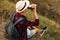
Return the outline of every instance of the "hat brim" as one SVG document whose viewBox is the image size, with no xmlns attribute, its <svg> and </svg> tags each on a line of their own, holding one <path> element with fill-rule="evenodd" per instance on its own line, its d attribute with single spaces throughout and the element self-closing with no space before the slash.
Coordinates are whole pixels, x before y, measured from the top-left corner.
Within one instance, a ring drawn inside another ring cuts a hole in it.
<svg viewBox="0 0 60 40">
<path fill-rule="evenodd" d="M 26 8 L 30 5 L 29 1 L 25 1 L 26 3 L 26 5 L 24 9 L 20 11 L 18 10 L 15 11 L 17 12 L 22 12 L 26 9 L 28 9 Z"/>
</svg>

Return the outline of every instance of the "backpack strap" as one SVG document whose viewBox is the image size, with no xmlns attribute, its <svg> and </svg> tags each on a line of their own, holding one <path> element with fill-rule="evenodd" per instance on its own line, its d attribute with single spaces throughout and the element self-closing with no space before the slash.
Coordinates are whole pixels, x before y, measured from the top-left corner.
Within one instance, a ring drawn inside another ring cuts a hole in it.
<svg viewBox="0 0 60 40">
<path fill-rule="evenodd" d="M 16 14 L 15 12 L 12 16 L 11 21 L 13 21 Z"/>
<path fill-rule="evenodd" d="M 15 25 L 19 22 L 25 18 L 20 17 L 22 18 L 20 18 L 13 24 Z"/>
<path fill-rule="evenodd" d="M 22 18 L 20 18 L 13 24 L 15 25 L 19 22 L 25 18 L 20 17 Z M 11 21 L 13 21 L 16 14 L 16 12 L 15 12 L 12 17 Z"/>
</svg>

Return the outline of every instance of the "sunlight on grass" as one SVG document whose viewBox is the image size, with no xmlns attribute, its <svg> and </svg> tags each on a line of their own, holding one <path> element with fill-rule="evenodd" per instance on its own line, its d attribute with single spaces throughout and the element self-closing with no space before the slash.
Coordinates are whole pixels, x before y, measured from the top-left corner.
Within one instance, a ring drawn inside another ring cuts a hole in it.
<svg viewBox="0 0 60 40">
<path fill-rule="evenodd" d="M 42 40 L 57 40 L 58 39 L 59 40 L 60 39 L 59 35 L 60 37 L 60 24 L 56 23 L 56 22 L 45 17 L 38 14 L 39 20 L 40 20 L 40 24 L 39 27 L 42 28 L 43 26 L 47 26 L 48 28 L 46 34 L 41 38 L 39 39 Z M 31 20 L 34 19 L 33 13 L 34 12 L 30 11 L 26 13 L 26 16 L 29 17 L 27 18 Z M 37 38 L 35 35 L 32 39 L 33 40 L 36 40 Z M 35 38 L 36 38 L 36 39 L 35 39 Z"/>
<path fill-rule="evenodd" d="M 56 23 L 54 20 L 47 19 L 49 18 L 39 15 L 39 13 L 38 13 L 38 16 L 40 21 L 39 28 L 42 28 L 43 26 L 47 26 L 48 28 L 45 34 L 44 34 L 44 36 L 41 37 L 39 37 L 40 40 L 60 40 L 60 24 Z M 10 19 L 14 11 L 15 11 L 15 4 L 6 0 L 0 2 L 0 20 L 1 22 L 0 23 L 2 23 L 2 25 L 0 25 L 1 28 L 2 28 L 2 26 L 4 26 L 5 23 L 7 19 L 7 21 L 10 21 L 8 19 Z M 34 20 L 33 12 L 31 10 L 24 15 L 27 17 L 29 20 Z M 38 34 L 34 36 L 33 38 L 31 38 L 31 40 L 37 40 L 37 36 Z M 1 16 L 3 20 L 5 18 L 5 22 L 1 20 Z M 2 3 L 4 3 L 2 4 Z M 3 17 L 2 16 L 3 16 Z M 5 17 L 6 17 L 6 18 Z"/>
</svg>

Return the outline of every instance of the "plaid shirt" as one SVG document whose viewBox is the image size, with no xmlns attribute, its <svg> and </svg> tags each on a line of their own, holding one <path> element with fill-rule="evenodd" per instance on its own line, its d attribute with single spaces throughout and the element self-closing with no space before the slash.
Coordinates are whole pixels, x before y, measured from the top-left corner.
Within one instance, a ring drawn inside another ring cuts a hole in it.
<svg viewBox="0 0 60 40">
<path fill-rule="evenodd" d="M 20 17 L 25 18 L 25 20 L 21 20 L 15 27 L 17 27 L 18 30 L 20 34 L 20 36 L 18 40 L 28 40 L 27 37 L 27 27 L 30 26 L 30 27 L 34 26 L 38 26 L 39 24 L 39 19 L 34 19 L 36 20 L 32 22 L 28 20 L 27 19 L 26 17 L 17 12 L 14 19 L 14 22 L 18 20 Z"/>
</svg>

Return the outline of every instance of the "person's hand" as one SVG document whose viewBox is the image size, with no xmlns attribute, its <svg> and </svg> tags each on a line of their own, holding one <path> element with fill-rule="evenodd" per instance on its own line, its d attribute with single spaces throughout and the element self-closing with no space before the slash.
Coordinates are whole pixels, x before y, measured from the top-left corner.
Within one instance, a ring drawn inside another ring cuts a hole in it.
<svg viewBox="0 0 60 40">
<path fill-rule="evenodd" d="M 33 26 L 34 30 L 38 33 L 41 33 L 39 32 L 43 31 L 35 26 Z"/>
<path fill-rule="evenodd" d="M 26 28 L 31 29 L 31 27 L 29 26 Z"/>
<path fill-rule="evenodd" d="M 37 5 L 35 4 L 31 4 L 31 7 L 34 9 L 32 10 L 34 15 L 34 19 L 38 19 L 38 17 L 36 9 Z"/>
<path fill-rule="evenodd" d="M 31 5 L 33 9 L 33 11 L 36 11 L 36 6 L 38 5 L 34 4 L 31 4 Z"/>
</svg>

